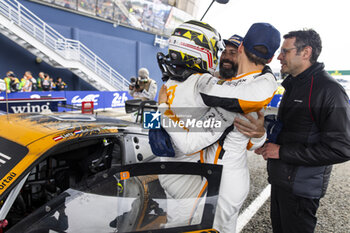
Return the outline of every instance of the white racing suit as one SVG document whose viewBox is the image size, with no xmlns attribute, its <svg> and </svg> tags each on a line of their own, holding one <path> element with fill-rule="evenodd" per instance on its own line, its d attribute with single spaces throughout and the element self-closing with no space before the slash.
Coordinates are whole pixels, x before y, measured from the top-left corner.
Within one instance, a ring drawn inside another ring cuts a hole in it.
<svg viewBox="0 0 350 233">
<path fill-rule="evenodd" d="M 272 98 L 277 88 L 276 80 L 272 73 L 267 72 L 263 74 L 259 71 L 244 74 L 230 80 L 220 80 L 208 74 L 194 74 L 182 83 L 172 80 L 167 81 L 168 99 L 169 105 L 161 104 L 162 118 L 163 127 L 171 136 L 175 151 L 175 158 L 162 158 L 163 161 L 186 161 L 195 162 L 199 161 L 207 163 L 224 164 L 217 207 L 213 227 L 221 232 L 235 232 L 237 218 L 239 210 L 249 192 L 249 173 L 246 158 L 247 149 L 253 150 L 259 147 L 265 142 L 266 134 L 260 139 L 251 139 L 235 130 L 227 130 L 226 137 L 217 142 L 227 127 L 232 126 L 235 117 L 242 117 L 239 113 L 250 113 L 256 118 L 257 116 L 255 112 L 265 108 Z M 195 198 L 204 194 L 207 183 L 200 178 L 182 176 L 174 177 L 161 176 L 160 181 L 167 194 L 174 198 Z M 221 126 L 211 124 L 206 128 L 198 128 L 174 124 L 166 125 L 169 119 L 175 122 L 186 121 L 192 118 L 205 121 L 209 119 L 213 122 L 221 121 Z M 189 211 L 182 216 L 177 212 L 176 222 L 188 222 L 192 219 L 191 224 L 196 224 L 196 213 L 188 215 Z M 180 204 L 181 208 L 177 207 L 175 211 L 184 211 L 185 207 Z M 170 224 L 173 214 L 168 212 Z M 197 208 L 188 205 L 189 209 Z M 199 206 L 197 210 L 202 210 Z"/>
</svg>

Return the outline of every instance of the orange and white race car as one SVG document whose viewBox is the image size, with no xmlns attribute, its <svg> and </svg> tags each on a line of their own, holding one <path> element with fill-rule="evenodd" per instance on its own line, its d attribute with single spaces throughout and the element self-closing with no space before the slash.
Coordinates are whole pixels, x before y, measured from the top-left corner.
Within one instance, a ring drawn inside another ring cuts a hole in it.
<svg viewBox="0 0 350 233">
<path fill-rule="evenodd" d="M 221 176 L 221 165 L 182 162 L 178 163 L 161 162 L 153 155 L 148 142 L 148 131 L 139 124 L 103 116 L 60 113 L 54 114 L 16 114 L 0 115 L 0 231 L 12 233 L 17 232 L 94 232 L 153 232 L 218 232 L 212 228 Z M 199 217 L 196 221 L 176 222 L 171 225 L 167 224 L 170 207 L 175 205 L 180 200 L 168 199 L 158 179 L 158 175 L 175 175 L 198 176 L 208 181 L 206 193 L 198 200 L 187 200 L 203 207 L 198 209 Z"/>
</svg>

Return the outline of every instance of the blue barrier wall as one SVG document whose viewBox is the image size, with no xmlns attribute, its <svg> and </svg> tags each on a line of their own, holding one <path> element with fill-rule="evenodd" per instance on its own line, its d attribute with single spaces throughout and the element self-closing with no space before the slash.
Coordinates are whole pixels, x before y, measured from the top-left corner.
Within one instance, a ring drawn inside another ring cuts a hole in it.
<svg viewBox="0 0 350 233">
<path fill-rule="evenodd" d="M 160 51 L 167 53 L 167 49 L 161 49 L 153 44 L 155 35 L 145 32 L 136 30 L 122 26 L 113 27 L 113 24 L 89 17 L 84 16 L 36 3 L 24 0 L 18 1 L 68 39 L 69 38 L 79 40 L 110 65 L 123 76 L 128 79 L 132 76 L 136 76 L 139 68 L 144 67 L 149 69 L 151 78 L 156 79 L 159 89 L 161 85 L 161 75 L 156 60 L 156 53 Z M 26 70 L 32 71 L 35 78 L 41 70 L 52 75 L 54 79 L 60 75 L 68 85 L 68 90 L 95 90 L 95 88 L 89 85 L 69 71 L 62 69 L 54 68 L 43 62 L 39 64 L 35 63 L 35 56 L 18 46 L 13 42 L 0 34 L 0 47 L 4 48 L 0 54 L 0 77 L 3 78 L 8 70 L 12 70 L 16 72 L 17 76 L 21 78 Z"/>
<path fill-rule="evenodd" d="M 11 93 L 6 96 L 6 93 L 0 93 L 0 106 L 1 111 L 6 111 L 5 100 L 7 98 L 10 100 L 16 100 L 25 99 L 27 102 L 23 104 L 13 105 L 13 110 L 15 113 L 34 112 L 38 112 L 40 108 L 36 108 L 35 105 L 39 105 L 31 100 L 37 101 L 41 98 L 65 98 L 67 104 L 79 107 L 81 106 L 83 101 L 94 101 L 94 109 L 119 108 L 125 106 L 125 101 L 132 98 L 127 91 L 118 91 L 114 92 L 104 91 L 103 92 L 97 91 L 43 91 L 40 92 L 25 92 Z M 58 108 L 59 111 L 68 110 L 63 108 Z M 49 103 L 43 103 L 43 105 L 49 105 Z"/>
<path fill-rule="evenodd" d="M 65 98 L 66 104 L 75 106 L 80 107 L 83 101 L 90 101 L 94 102 L 94 109 L 120 108 L 125 106 L 125 101 L 133 98 L 125 91 L 118 91 L 114 92 L 104 91 L 103 92 L 97 91 L 43 91 L 39 92 L 25 92 L 11 93 L 7 95 L 4 93 L 0 93 L 0 110 L 5 111 L 7 107 L 5 102 L 6 98 L 10 100 L 25 100 L 25 103 L 13 104 L 10 107 L 12 108 L 12 112 L 18 113 L 33 112 L 41 112 L 42 109 L 49 108 L 50 104 L 45 101 L 41 101 L 44 103 L 37 103 L 38 100 L 48 98 Z M 269 107 L 279 107 L 280 101 L 283 95 L 276 94 L 273 98 L 269 104 Z M 58 111 L 69 111 L 69 109 L 62 108 L 58 108 Z"/>
</svg>

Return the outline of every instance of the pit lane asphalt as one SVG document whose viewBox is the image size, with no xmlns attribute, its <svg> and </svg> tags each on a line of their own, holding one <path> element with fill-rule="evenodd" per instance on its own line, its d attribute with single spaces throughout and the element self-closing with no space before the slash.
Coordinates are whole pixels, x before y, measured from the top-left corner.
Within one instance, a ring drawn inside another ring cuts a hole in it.
<svg viewBox="0 0 350 233">
<path fill-rule="evenodd" d="M 318 221 L 316 226 L 315 233 L 350 233 L 350 162 L 334 165 L 326 195 L 321 199 L 319 208 L 317 212 Z M 241 209 L 241 213 L 250 205 L 268 184 L 267 180 L 266 161 L 261 156 L 249 151 L 248 156 L 248 161 L 250 172 L 250 191 L 248 196 Z M 269 215 L 270 207 L 270 197 L 267 200 L 241 231 L 241 233 L 268 233 L 272 232 L 271 223 Z"/>
<path fill-rule="evenodd" d="M 317 212 L 317 224 L 315 229 L 315 233 L 350 233 L 350 162 L 334 165 L 326 194 L 320 201 L 320 206 Z M 240 212 L 242 213 L 259 195 L 268 184 L 267 179 L 266 162 L 261 155 L 258 155 L 253 152 L 248 152 L 248 164 L 250 172 L 250 191 L 247 198 L 242 207 Z M 270 196 L 241 231 L 241 233 L 268 233 L 272 232 L 270 217 Z M 271 114 L 277 114 L 277 108 L 268 108 L 264 115 Z"/>
</svg>

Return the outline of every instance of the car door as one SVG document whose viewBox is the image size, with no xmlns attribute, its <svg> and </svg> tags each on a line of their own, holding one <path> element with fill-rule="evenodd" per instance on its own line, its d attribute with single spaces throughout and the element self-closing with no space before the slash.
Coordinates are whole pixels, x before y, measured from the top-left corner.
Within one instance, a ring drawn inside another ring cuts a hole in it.
<svg viewBox="0 0 350 233">
<path fill-rule="evenodd" d="M 98 173 L 82 181 L 74 187 L 69 188 L 22 220 L 10 229 L 8 233 L 19 232 L 82 232 L 86 233 L 93 232 L 138 232 L 142 233 L 181 232 L 217 232 L 212 228 L 220 184 L 222 166 L 220 165 L 180 162 L 149 162 L 120 166 L 116 166 Z M 168 179 L 178 181 L 178 190 L 182 190 L 181 195 L 171 195 L 171 191 L 163 181 Z M 200 192 L 186 192 L 199 183 Z M 181 181 L 191 181 L 191 185 L 182 184 Z"/>
</svg>

